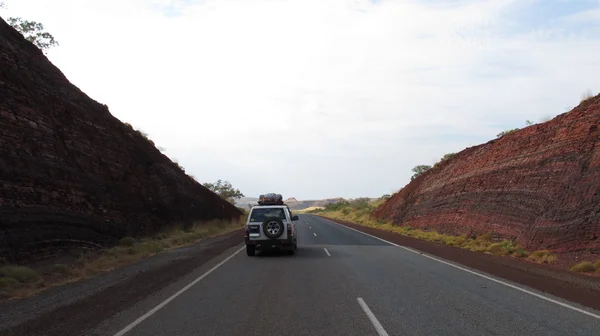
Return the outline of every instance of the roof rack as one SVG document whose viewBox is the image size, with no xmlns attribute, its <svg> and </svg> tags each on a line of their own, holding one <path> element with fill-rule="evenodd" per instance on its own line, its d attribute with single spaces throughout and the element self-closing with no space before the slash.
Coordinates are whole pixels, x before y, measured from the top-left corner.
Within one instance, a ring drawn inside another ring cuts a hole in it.
<svg viewBox="0 0 600 336">
<path fill-rule="evenodd" d="M 259 195 L 259 199 L 258 204 L 261 205 L 284 205 L 283 198 L 281 194 L 271 193 L 265 193 L 267 194 L 263 194 Z"/>
</svg>

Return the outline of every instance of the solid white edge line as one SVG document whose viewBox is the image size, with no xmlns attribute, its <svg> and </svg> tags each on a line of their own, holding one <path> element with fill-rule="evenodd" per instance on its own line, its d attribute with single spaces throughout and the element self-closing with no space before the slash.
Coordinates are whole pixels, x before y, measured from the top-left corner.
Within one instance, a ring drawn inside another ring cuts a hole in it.
<svg viewBox="0 0 600 336">
<path fill-rule="evenodd" d="M 324 248 L 324 250 L 328 256 L 332 256 L 331 255 L 327 248 Z"/>
<path fill-rule="evenodd" d="M 372 312 L 368 306 L 365 302 L 361 297 L 358 297 L 357 300 L 359 304 L 368 317 L 371 322 L 375 328 L 379 336 L 388 336 L 388 334 Z"/>
<path fill-rule="evenodd" d="M 245 245 L 203 274 L 171 296 L 137 319 L 115 334 L 113 336 L 122 336 L 149 317 L 155 313 L 170 302 L 193 286 L 235 256 L 245 248 Z"/>
<path fill-rule="evenodd" d="M 531 291 L 491 277 L 468 269 L 423 253 L 423 252 L 407 247 L 396 244 L 375 236 L 333 221 L 326 219 L 328 221 L 335 224 L 371 237 L 411 252 L 436 261 L 475 275 L 520 291 L 558 305 L 581 313 L 595 318 L 600 320 L 600 315 L 598 315 L 580 308 L 570 305 Z"/>
</svg>

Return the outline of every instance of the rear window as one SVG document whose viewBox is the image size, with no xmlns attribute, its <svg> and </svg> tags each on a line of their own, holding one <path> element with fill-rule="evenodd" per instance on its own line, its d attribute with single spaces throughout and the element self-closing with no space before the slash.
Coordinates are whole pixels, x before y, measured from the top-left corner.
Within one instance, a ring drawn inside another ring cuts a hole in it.
<svg viewBox="0 0 600 336">
<path fill-rule="evenodd" d="M 282 219 L 280 220 L 284 220 L 286 219 L 284 209 L 282 208 L 256 208 L 254 209 L 253 209 L 250 215 L 250 222 L 262 222 L 268 217 L 276 217 Z"/>
</svg>

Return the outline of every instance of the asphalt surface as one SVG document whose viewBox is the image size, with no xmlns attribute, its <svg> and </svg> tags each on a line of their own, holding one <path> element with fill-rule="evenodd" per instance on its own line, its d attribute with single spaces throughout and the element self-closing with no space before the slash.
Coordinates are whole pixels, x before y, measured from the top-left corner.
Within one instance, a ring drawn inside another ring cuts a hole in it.
<svg viewBox="0 0 600 336">
<path fill-rule="evenodd" d="M 551 302 L 392 245 L 315 216 L 301 215 L 298 223 L 298 250 L 296 255 L 272 254 L 248 257 L 243 250 L 231 257 L 242 245 L 231 250 L 189 276 L 152 297 L 104 322 L 89 335 L 127 336 L 142 335 L 328 335 L 525 335 L 529 336 L 540 335 L 600 335 L 600 312 L 583 309 L 599 316 L 594 317 L 561 305 L 564 300 L 544 295 L 558 302 Z M 197 280 L 212 268 L 212 272 Z"/>
</svg>

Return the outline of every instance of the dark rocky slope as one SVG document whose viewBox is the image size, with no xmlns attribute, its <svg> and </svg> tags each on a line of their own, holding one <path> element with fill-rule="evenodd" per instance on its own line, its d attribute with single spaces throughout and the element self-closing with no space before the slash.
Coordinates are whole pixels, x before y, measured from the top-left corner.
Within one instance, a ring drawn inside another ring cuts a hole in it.
<svg viewBox="0 0 600 336">
<path fill-rule="evenodd" d="M 62 73 L 46 59 L 43 53 L 0 19 L 0 257 L 12 261 L 34 255 L 41 255 L 53 251 L 56 247 L 85 246 L 91 247 L 109 244 L 126 235 L 140 235 L 154 232 L 164 226 L 176 222 L 182 223 L 219 218 L 232 218 L 241 215 L 240 211 L 186 175 L 178 166 L 157 150 L 152 142 L 111 115 L 107 107 L 91 99 L 68 81 Z"/>
<path fill-rule="evenodd" d="M 571 111 L 542 124 L 536 124 L 481 145 L 465 149 L 452 158 L 441 163 L 415 179 L 375 211 L 374 216 L 400 224 L 423 228 L 429 228 L 448 233 L 473 235 L 491 231 L 502 237 L 515 238 L 517 242 L 530 249 L 550 248 L 560 252 L 587 250 L 600 253 L 600 95 L 584 101 Z"/>
</svg>

